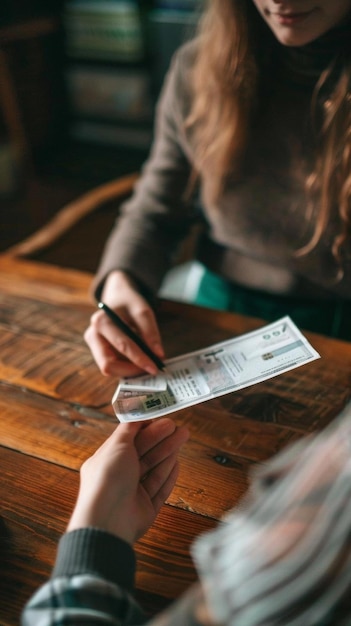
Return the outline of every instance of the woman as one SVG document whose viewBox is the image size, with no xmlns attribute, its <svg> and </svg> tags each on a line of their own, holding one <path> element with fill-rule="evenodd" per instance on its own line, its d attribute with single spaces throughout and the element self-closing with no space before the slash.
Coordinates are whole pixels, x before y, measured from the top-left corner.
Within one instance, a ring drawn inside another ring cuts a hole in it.
<svg viewBox="0 0 351 626">
<path fill-rule="evenodd" d="M 196 255 L 206 268 L 195 303 L 230 310 L 273 320 L 288 313 L 300 327 L 351 340 L 350 312 L 351 292 L 350 240 L 351 180 L 351 0 L 210 0 L 201 20 L 197 37 L 176 54 L 158 105 L 154 146 L 132 198 L 126 203 L 106 246 L 94 285 L 96 298 L 102 299 L 142 336 L 153 351 L 162 358 L 164 354 L 157 322 L 150 303 L 174 257 L 179 243 L 201 211 L 203 232 Z M 100 312 L 95 313 L 84 336 L 103 375 L 132 375 L 143 370 L 156 374 L 156 366 Z"/>
</svg>

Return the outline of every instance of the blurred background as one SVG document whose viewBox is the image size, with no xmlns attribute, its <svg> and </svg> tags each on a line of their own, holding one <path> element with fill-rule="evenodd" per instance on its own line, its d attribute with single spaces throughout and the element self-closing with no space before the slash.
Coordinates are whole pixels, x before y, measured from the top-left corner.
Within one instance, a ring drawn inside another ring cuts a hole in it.
<svg viewBox="0 0 351 626">
<path fill-rule="evenodd" d="M 152 139 L 155 104 L 172 55 L 178 46 L 193 35 L 201 0 L 68 0 L 0 0 L 0 184 L 1 226 L 0 252 L 21 240 L 39 228 L 68 202 L 102 183 L 139 170 L 148 153 Z M 88 231 L 80 230 L 82 238 L 92 237 L 91 248 L 93 252 L 97 225 L 93 220 Z M 82 269 L 94 270 L 100 250 L 97 246 L 94 254 L 82 264 Z M 102 242 L 107 234 L 102 232 Z M 109 224 L 100 228 L 111 228 Z"/>
</svg>

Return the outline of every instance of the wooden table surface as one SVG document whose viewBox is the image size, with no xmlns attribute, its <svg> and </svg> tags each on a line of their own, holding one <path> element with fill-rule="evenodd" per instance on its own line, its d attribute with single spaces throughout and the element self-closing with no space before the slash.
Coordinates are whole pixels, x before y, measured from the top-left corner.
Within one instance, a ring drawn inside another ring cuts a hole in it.
<svg viewBox="0 0 351 626">
<path fill-rule="evenodd" d="M 21 609 L 32 592 L 49 576 L 54 560 L 57 541 L 64 530 L 76 497 L 80 466 L 115 428 L 117 422 L 110 402 L 118 381 L 102 377 L 83 339 L 83 334 L 95 305 L 87 294 L 92 276 L 84 273 L 32 262 L 9 259 L 5 254 L 0 257 L 0 462 L 1 468 L 0 501 L 0 626 L 17 626 Z M 213 527 L 224 512 L 234 506 L 247 489 L 249 469 L 256 463 L 264 461 L 287 444 L 329 423 L 349 400 L 351 383 L 351 344 L 332 340 L 310 333 L 305 333 L 322 358 L 265 382 L 172 414 L 177 423 L 186 423 L 191 437 L 180 453 L 180 473 L 176 486 L 153 526 L 136 546 L 138 565 L 136 582 L 138 598 L 150 613 L 157 611 L 182 592 L 196 578 L 188 548 L 196 535 Z M 180 303 L 161 301 L 158 314 L 168 357 L 212 344 L 261 326 L 261 320 L 203 309 Z"/>
</svg>

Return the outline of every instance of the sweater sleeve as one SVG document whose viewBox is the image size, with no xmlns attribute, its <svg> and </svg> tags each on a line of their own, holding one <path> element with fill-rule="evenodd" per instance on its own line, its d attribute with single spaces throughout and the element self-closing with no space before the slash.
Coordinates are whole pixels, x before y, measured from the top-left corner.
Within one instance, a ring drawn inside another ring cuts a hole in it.
<svg viewBox="0 0 351 626">
<path fill-rule="evenodd" d="M 109 625 L 116 626 L 132 624 L 136 625 L 145 623 L 146 617 L 131 595 L 134 583 L 135 565 L 134 551 L 129 544 L 110 534 L 94 528 L 88 528 L 70 532 L 63 535 L 59 543 L 56 561 L 51 577 L 33 596 L 25 606 L 22 615 L 21 626 L 60 626 L 76 626 L 80 624 L 95 626 Z"/>
<path fill-rule="evenodd" d="M 104 279 L 114 269 L 122 270 L 128 273 L 151 294 L 156 293 L 166 272 L 172 263 L 180 243 L 187 233 L 196 213 L 195 203 L 189 198 L 185 196 L 192 167 L 192 155 L 184 128 L 184 123 L 190 107 L 189 74 L 194 53 L 192 44 L 187 44 L 175 55 L 166 79 L 156 110 L 155 131 L 153 145 L 148 159 L 143 168 L 132 197 L 121 205 L 117 221 L 107 241 L 92 288 L 95 295 L 99 296 Z"/>
</svg>

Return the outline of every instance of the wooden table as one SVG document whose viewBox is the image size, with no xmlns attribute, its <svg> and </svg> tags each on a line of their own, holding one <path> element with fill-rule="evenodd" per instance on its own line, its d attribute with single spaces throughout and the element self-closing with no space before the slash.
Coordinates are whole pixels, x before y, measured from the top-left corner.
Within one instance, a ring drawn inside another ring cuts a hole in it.
<svg viewBox="0 0 351 626">
<path fill-rule="evenodd" d="M 0 495 L 0 622 L 2 626 L 17 626 L 21 608 L 32 592 L 48 577 L 54 560 L 57 540 L 64 530 L 77 493 L 78 471 L 83 461 L 100 445 L 117 425 L 110 401 L 118 381 L 105 378 L 99 372 L 83 339 L 83 332 L 95 307 L 88 294 L 91 275 L 33 262 L 14 260 L 4 255 L 0 258 L 0 456 L 1 472 Z M 308 338 L 321 355 L 321 359 L 260 384 L 178 412 L 173 415 L 177 423 L 186 423 L 192 435 L 180 454 L 181 469 L 177 485 L 152 528 L 137 545 L 138 567 L 136 583 L 138 598 L 151 613 L 158 610 L 180 594 L 196 577 L 188 549 L 197 534 L 213 527 L 222 514 L 233 506 L 246 491 L 250 469 L 255 463 L 263 461 L 304 434 L 323 427 L 335 417 L 349 399 L 351 382 L 351 344 L 332 340 L 308 333 Z M 163 300 L 160 304 L 159 317 L 168 357 L 223 340 L 261 326 L 262 321 Z"/>
</svg>

